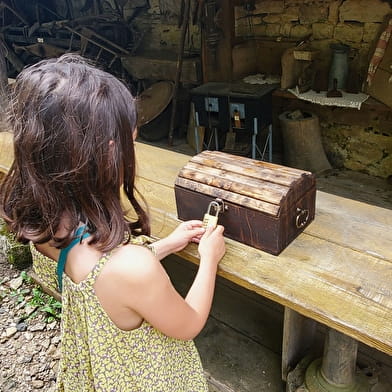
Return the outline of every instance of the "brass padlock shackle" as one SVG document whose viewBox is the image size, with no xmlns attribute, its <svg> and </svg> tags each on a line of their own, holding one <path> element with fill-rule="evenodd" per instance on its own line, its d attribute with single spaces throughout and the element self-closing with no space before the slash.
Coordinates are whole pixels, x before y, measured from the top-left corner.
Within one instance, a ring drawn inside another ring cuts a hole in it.
<svg viewBox="0 0 392 392">
<path fill-rule="evenodd" d="M 221 211 L 221 204 L 220 206 L 219 202 L 214 200 L 209 203 L 207 211 L 207 214 L 212 215 L 211 212 L 211 208 L 214 207 L 215 207 L 216 211 L 216 215 L 214 216 L 218 216 Z"/>
</svg>

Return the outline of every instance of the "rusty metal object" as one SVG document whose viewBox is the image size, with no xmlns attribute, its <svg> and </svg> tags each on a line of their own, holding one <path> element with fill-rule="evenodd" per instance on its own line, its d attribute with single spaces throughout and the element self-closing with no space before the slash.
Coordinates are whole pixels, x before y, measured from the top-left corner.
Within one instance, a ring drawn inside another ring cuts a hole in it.
<svg viewBox="0 0 392 392">
<path fill-rule="evenodd" d="M 171 103 L 173 95 L 174 85 L 172 82 L 162 81 L 154 84 L 140 94 L 136 102 L 138 110 L 138 132 L 142 138 L 148 141 L 157 141 L 167 137 L 169 130 L 169 125 L 171 114 Z"/>
<path fill-rule="evenodd" d="M 123 77 L 128 74 L 120 61 L 115 62 L 123 56 L 132 56 L 135 51 L 140 44 L 142 35 L 132 24 L 130 20 L 124 20 L 120 12 L 121 8 L 116 1 L 114 8 L 104 10 L 101 0 L 95 0 L 91 3 L 91 7 L 86 3 L 86 14 L 82 15 L 80 10 L 76 8 L 70 0 L 66 0 L 59 15 L 57 9 L 48 4 L 44 5 L 21 2 L 17 6 L 12 6 L 0 0 L 0 9 L 3 19 L 3 24 L 1 28 L 2 39 L 7 46 L 8 76 L 13 77 L 27 64 L 33 63 L 41 59 L 56 56 L 65 52 L 78 52 Z"/>
<path fill-rule="evenodd" d="M 220 31 L 217 25 L 216 21 L 217 9 L 216 0 L 207 0 L 205 3 L 205 28 L 206 40 L 207 46 L 211 53 L 213 59 L 213 63 L 216 64 L 216 58 L 217 50 L 220 38 Z"/>
<path fill-rule="evenodd" d="M 179 50 L 178 54 L 177 65 L 177 69 L 175 82 L 174 89 L 171 118 L 170 123 L 168 143 L 171 147 L 172 143 L 173 145 L 174 129 L 176 115 L 178 90 L 180 82 L 182 69 L 185 41 L 186 33 L 188 29 L 189 23 L 190 4 L 190 0 L 185 0 L 184 10 L 182 23 L 181 30 L 181 37 Z"/>
<path fill-rule="evenodd" d="M 4 10 L 7 9 L 19 19 L 23 24 L 28 25 L 28 23 L 26 19 L 22 16 L 20 12 L 16 11 L 14 8 L 2 1 L 1 3 L 0 1 L 0 10 Z"/>
</svg>

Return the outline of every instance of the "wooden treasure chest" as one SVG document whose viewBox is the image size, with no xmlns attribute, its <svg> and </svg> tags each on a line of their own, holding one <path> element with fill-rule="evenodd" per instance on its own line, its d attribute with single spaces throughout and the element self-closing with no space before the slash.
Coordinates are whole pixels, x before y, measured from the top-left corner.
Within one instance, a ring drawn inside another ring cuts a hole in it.
<svg viewBox="0 0 392 392">
<path fill-rule="evenodd" d="M 315 176 L 310 172 L 252 159 L 233 155 L 217 151 L 204 151 L 192 158 L 180 171 L 175 182 L 175 190 L 178 218 L 182 220 L 203 219 L 205 213 L 215 205 L 214 211 L 210 211 L 210 215 L 218 215 L 218 223 L 225 227 L 225 236 L 275 255 L 277 255 L 306 228 L 315 217 L 315 197 L 316 193 Z"/>
</svg>

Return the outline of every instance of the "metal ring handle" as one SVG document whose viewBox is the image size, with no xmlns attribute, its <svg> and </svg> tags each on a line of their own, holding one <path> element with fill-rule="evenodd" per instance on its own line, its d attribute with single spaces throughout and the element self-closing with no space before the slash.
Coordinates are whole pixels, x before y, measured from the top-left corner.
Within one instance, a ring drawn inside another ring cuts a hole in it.
<svg viewBox="0 0 392 392">
<path fill-rule="evenodd" d="M 298 229 L 302 228 L 307 224 L 309 217 L 309 210 L 307 209 L 302 209 L 298 208 L 297 207 L 296 226 Z"/>
</svg>

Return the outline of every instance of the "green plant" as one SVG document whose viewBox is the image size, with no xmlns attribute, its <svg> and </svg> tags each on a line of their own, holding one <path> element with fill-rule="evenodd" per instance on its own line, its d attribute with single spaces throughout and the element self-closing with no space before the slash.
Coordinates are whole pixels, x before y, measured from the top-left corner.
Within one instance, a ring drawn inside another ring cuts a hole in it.
<svg viewBox="0 0 392 392">
<path fill-rule="evenodd" d="M 49 323 L 53 321 L 61 319 L 61 303 L 51 296 L 43 292 L 39 286 L 33 284 L 33 280 L 26 271 L 21 271 L 20 276 L 25 284 L 17 289 L 12 289 L 8 291 L 8 295 L 18 303 L 21 303 L 25 301 L 25 307 L 29 307 L 35 310 L 25 316 L 26 319 L 30 319 L 34 317 L 40 312 L 45 314 L 46 320 Z"/>
<path fill-rule="evenodd" d="M 9 237 L 13 236 L 14 239 L 14 237 L 8 230 L 5 221 L 2 219 L 0 219 L 0 235 Z"/>
<path fill-rule="evenodd" d="M 14 298 L 15 298 L 17 303 L 20 303 L 24 301 L 26 296 L 30 293 L 30 290 L 27 288 L 19 288 L 15 290 L 13 290 L 11 291 L 10 296 Z"/>
<path fill-rule="evenodd" d="M 26 271 L 22 271 L 20 275 L 25 283 L 30 284 L 33 282 L 32 278 L 30 277 Z"/>
<path fill-rule="evenodd" d="M 46 321 L 51 322 L 55 320 L 59 320 L 61 317 L 61 303 L 54 298 L 49 295 L 44 293 L 39 287 L 34 287 L 32 290 L 32 298 L 28 302 L 29 306 L 38 307 L 37 311 L 45 312 L 47 316 Z"/>
</svg>

